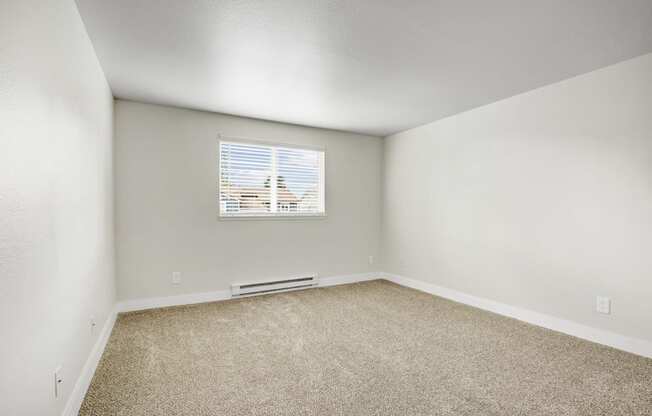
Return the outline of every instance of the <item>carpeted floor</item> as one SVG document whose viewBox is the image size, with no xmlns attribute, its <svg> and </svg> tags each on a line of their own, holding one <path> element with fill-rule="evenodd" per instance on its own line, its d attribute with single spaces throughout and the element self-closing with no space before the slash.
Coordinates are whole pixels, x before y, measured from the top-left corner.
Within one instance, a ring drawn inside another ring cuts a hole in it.
<svg viewBox="0 0 652 416">
<path fill-rule="evenodd" d="M 197 305 L 136 312 L 120 315 L 79 415 L 161 416 L 246 415 L 622 415 L 652 415 L 652 360 L 639 357 L 378 280 L 364 283 Z"/>
</svg>

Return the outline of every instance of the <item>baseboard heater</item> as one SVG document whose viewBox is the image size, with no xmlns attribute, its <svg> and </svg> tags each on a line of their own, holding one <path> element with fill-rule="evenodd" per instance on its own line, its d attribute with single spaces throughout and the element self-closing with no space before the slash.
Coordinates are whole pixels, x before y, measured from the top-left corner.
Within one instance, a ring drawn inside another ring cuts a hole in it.
<svg viewBox="0 0 652 416">
<path fill-rule="evenodd" d="M 286 279 L 267 280 L 258 282 L 242 283 L 235 283 L 231 285 L 231 291 L 232 297 L 241 297 L 286 291 L 304 289 L 317 286 L 318 284 L 318 278 L 315 274 L 310 276 L 305 276 Z"/>
</svg>

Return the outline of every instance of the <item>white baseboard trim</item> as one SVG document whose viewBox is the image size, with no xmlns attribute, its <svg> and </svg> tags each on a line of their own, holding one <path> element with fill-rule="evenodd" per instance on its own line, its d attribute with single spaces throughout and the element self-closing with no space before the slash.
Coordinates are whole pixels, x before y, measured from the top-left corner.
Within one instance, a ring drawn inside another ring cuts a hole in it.
<svg viewBox="0 0 652 416">
<path fill-rule="evenodd" d="M 143 310 L 163 307 L 187 305 L 226 300 L 231 298 L 231 290 L 220 290 L 222 291 L 205 292 L 153 298 L 135 299 L 119 302 L 118 307 L 118 312 L 127 312 Z M 365 281 L 382 278 L 380 273 L 361 273 L 349 275 L 333 276 L 320 278 L 318 287 L 324 287 Z"/>
<path fill-rule="evenodd" d="M 362 273 L 347 275 L 325 277 L 319 279 L 319 287 L 324 287 L 361 282 L 377 279 L 381 279 L 383 275 L 378 272 L 371 272 L 367 273 Z"/>
<path fill-rule="evenodd" d="M 479 297 L 429 283 L 393 274 L 383 273 L 384 278 L 394 283 L 488 311 L 576 337 L 646 357 L 652 358 L 652 342 L 630 337 L 563 319 Z"/>
<path fill-rule="evenodd" d="M 210 302 L 217 301 L 226 300 L 231 298 L 231 294 L 230 290 L 217 291 L 187 294 L 163 297 L 151 298 L 135 299 L 119 302 L 118 307 L 119 312 L 129 312 L 163 307 L 187 305 Z"/>
<path fill-rule="evenodd" d="M 90 353 L 88 358 L 82 370 L 66 403 L 62 416 L 77 416 L 84 399 L 92 380 L 93 376 L 102 356 L 116 321 L 118 309 L 114 307 L 109 314 L 98 338 Z"/>
</svg>

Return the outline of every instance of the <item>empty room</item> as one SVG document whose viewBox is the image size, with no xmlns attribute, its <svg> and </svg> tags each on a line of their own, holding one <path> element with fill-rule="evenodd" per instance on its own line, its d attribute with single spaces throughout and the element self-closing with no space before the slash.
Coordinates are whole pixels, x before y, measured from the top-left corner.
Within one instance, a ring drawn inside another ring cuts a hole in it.
<svg viewBox="0 0 652 416">
<path fill-rule="evenodd" d="M 0 416 L 652 416 L 652 0 L 0 0 Z"/>
</svg>

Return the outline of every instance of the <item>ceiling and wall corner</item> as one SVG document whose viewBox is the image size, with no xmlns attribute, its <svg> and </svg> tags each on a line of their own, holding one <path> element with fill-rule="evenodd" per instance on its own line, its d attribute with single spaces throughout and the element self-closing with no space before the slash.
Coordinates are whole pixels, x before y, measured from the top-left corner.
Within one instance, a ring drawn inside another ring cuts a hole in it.
<svg viewBox="0 0 652 416">
<path fill-rule="evenodd" d="M 274 2 L 209 0 L 151 2 L 147 0 L 76 0 L 115 97 L 125 99 L 382 136 L 398 132 L 606 66 L 652 51 L 652 2 L 645 0 L 614 1 L 610 0 L 551 0 L 526 3 L 516 0 L 472 1 L 468 0 L 406 1 L 374 0 L 342 1 L 279 0 Z"/>
</svg>

